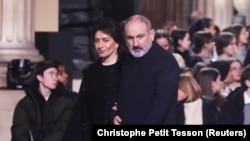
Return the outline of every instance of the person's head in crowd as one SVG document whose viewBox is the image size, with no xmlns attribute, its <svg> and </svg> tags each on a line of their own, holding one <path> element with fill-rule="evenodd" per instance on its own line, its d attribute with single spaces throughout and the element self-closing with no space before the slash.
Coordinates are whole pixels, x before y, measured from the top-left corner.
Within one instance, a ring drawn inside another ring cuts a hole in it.
<svg viewBox="0 0 250 141">
<path fill-rule="evenodd" d="M 215 37 L 219 35 L 221 32 L 221 30 L 219 26 L 217 25 L 215 25 L 215 29 L 216 33 L 215 32 Z"/>
<path fill-rule="evenodd" d="M 193 76 L 193 73 L 191 68 L 187 67 L 181 67 L 180 70 L 181 70 L 181 74 L 187 74 Z"/>
<path fill-rule="evenodd" d="M 249 88 L 250 88 L 250 65 L 246 65 L 248 66 L 245 66 L 242 73 L 240 83 L 241 81 L 241 85 L 245 91 L 246 90 Z"/>
<path fill-rule="evenodd" d="M 227 80 L 232 78 L 230 78 L 231 76 L 229 75 L 230 67 L 231 62 L 227 59 L 219 59 L 221 60 L 214 61 L 208 64 L 208 66 L 214 68 L 218 69 L 221 75 L 221 81 L 226 82 L 224 81 L 229 81 Z"/>
<path fill-rule="evenodd" d="M 240 82 L 240 78 L 242 74 L 243 69 L 243 65 L 241 61 L 239 59 L 233 58 L 231 58 L 229 59 L 230 63 L 230 72 L 232 76 L 232 82 Z"/>
<path fill-rule="evenodd" d="M 192 73 L 195 78 L 200 70 L 201 69 L 207 66 L 208 65 L 204 62 L 197 62 L 192 68 Z"/>
<path fill-rule="evenodd" d="M 58 61 L 55 61 L 56 66 L 57 64 L 58 72 L 58 81 L 64 85 L 65 86 L 67 86 L 68 82 L 68 72 L 67 74 L 65 66 L 62 62 Z"/>
<path fill-rule="evenodd" d="M 101 59 L 101 61 L 107 63 L 118 59 L 123 55 L 126 53 L 126 49 L 124 46 L 124 39 L 120 25 L 115 21 L 109 18 L 103 18 L 93 27 L 92 31 L 94 42 L 95 48 L 98 54 Z"/>
<path fill-rule="evenodd" d="M 224 58 L 224 59 L 234 56 L 236 53 L 237 46 L 236 43 L 236 39 L 233 33 L 229 32 L 221 32 L 215 39 L 215 43 L 217 54 L 218 54 L 220 58 Z"/>
<path fill-rule="evenodd" d="M 204 18 L 205 14 L 204 16 L 204 13 L 198 10 L 195 10 L 191 12 L 189 16 L 189 24 L 192 25 L 190 24 L 194 23 L 199 19 Z"/>
<path fill-rule="evenodd" d="M 185 29 L 177 29 L 173 31 L 172 32 L 171 37 L 173 46 L 174 48 L 174 50 L 178 50 L 182 52 L 189 50 L 190 46 L 191 43 L 190 38 L 189 32 Z"/>
<path fill-rule="evenodd" d="M 215 96 L 213 95 L 220 92 L 223 88 L 223 82 L 221 80 L 221 76 L 219 70 L 215 68 L 209 67 L 205 67 L 201 69 L 200 70 L 195 78 L 200 86 L 201 86 L 202 94 L 202 95 L 210 97 L 211 97 Z"/>
<path fill-rule="evenodd" d="M 250 25 L 247 25 L 246 27 L 248 32 L 250 33 Z M 250 34 L 248 37 L 248 46 L 250 46 Z"/>
<path fill-rule="evenodd" d="M 201 97 L 201 92 L 202 92 L 200 87 L 198 83 L 197 82 L 194 77 L 188 74 L 180 74 L 180 77 L 178 87 L 178 96 L 177 98 L 178 102 L 190 102 L 194 101 L 199 98 Z"/>
<path fill-rule="evenodd" d="M 215 26 L 215 25 L 214 21 L 210 18 L 204 17 L 205 18 L 201 18 L 196 21 L 195 26 L 196 32 L 199 31 L 205 31 L 211 33 L 212 36 L 214 37 L 216 33 Z"/>
<path fill-rule="evenodd" d="M 243 46 L 248 44 L 249 33 L 246 27 L 247 26 L 245 26 L 241 24 L 234 24 L 230 26 L 225 28 L 225 29 L 222 30 L 225 31 L 230 32 L 234 34 L 236 38 L 236 42 L 237 46 Z"/>
<path fill-rule="evenodd" d="M 221 93 L 225 96 L 227 96 L 228 95 L 230 91 L 232 91 L 236 88 L 240 86 L 240 79 L 242 72 L 242 65 L 241 61 L 235 58 L 231 58 L 227 59 L 224 59 L 218 60 L 208 65 L 210 66 L 218 69 L 221 75 L 221 79 L 224 83 L 224 91 Z"/>
<path fill-rule="evenodd" d="M 178 29 L 178 28 L 177 24 L 173 21 L 167 21 L 163 24 L 162 29 L 164 29 L 170 36 L 172 32 L 172 31 Z"/>
<path fill-rule="evenodd" d="M 161 29 L 157 29 L 155 32 L 155 36 L 154 39 L 156 42 L 158 44 L 166 50 L 171 51 L 172 51 L 172 48 L 170 39 L 169 35 L 165 30 Z"/>
<path fill-rule="evenodd" d="M 37 62 L 35 69 L 35 73 L 36 81 L 39 87 L 39 90 L 42 91 L 50 91 L 56 88 L 58 83 L 58 71 L 57 66 L 54 62 L 50 61 L 42 61 L 38 63 Z"/>
<path fill-rule="evenodd" d="M 155 32 L 153 28 L 152 30 L 152 26 L 150 21 L 147 17 L 140 15 L 135 15 L 130 17 L 124 21 L 124 34 L 127 45 L 130 52 L 134 57 L 139 58 L 143 56 L 149 51 L 152 46 L 152 41 L 154 40 Z"/>
<path fill-rule="evenodd" d="M 207 52 L 212 52 L 213 50 L 213 45 L 214 47 L 213 41 L 213 37 L 211 33 L 204 31 L 199 31 L 195 33 L 193 37 L 193 42 L 194 46 L 193 51 L 195 54 L 198 54 L 202 52 L 203 50 Z"/>
</svg>

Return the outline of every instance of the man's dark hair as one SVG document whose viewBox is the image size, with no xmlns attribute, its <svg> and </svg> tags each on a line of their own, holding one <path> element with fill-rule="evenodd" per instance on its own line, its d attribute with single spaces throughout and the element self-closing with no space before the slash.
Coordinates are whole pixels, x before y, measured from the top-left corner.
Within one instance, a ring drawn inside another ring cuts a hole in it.
<svg viewBox="0 0 250 141">
<path fill-rule="evenodd" d="M 51 68 L 56 68 L 57 70 L 57 66 L 54 62 L 50 61 L 44 61 L 37 63 L 35 69 L 35 76 L 38 75 L 43 75 L 43 72 L 48 69 Z"/>
</svg>

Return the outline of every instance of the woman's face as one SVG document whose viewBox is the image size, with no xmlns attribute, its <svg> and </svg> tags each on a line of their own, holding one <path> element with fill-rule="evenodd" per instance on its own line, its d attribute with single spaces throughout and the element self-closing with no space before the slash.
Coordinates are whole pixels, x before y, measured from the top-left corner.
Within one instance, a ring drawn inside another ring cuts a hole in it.
<svg viewBox="0 0 250 141">
<path fill-rule="evenodd" d="M 236 61 L 235 61 L 233 62 L 232 62 L 230 66 L 230 70 L 232 77 L 233 80 L 231 81 L 240 81 L 241 76 L 242 72 L 242 66 L 240 62 Z"/>
<path fill-rule="evenodd" d="M 215 25 L 213 21 L 212 22 L 211 20 L 210 25 L 208 28 L 208 32 L 210 32 L 214 37 L 216 33 L 215 26 Z"/>
<path fill-rule="evenodd" d="M 183 39 L 182 40 L 180 39 L 179 43 L 181 48 L 185 49 L 183 50 L 188 50 L 190 48 L 191 40 L 190 42 L 190 37 L 189 33 L 186 33 Z"/>
<path fill-rule="evenodd" d="M 178 92 L 177 101 L 181 101 L 187 98 L 187 95 L 180 89 L 178 89 Z"/>
<path fill-rule="evenodd" d="M 238 51 L 236 50 L 238 49 L 236 45 L 236 39 L 234 36 L 233 38 L 229 44 L 229 45 L 224 48 L 223 49 L 223 53 L 229 56 L 233 56 L 233 55 L 237 54 Z"/>
<path fill-rule="evenodd" d="M 66 70 L 64 66 L 63 65 L 59 65 L 61 66 L 58 66 L 58 81 L 62 83 L 62 84 L 66 86 L 68 83 L 68 73 L 67 75 Z"/>
<path fill-rule="evenodd" d="M 160 46 L 166 50 L 169 50 L 169 43 L 167 39 L 163 37 L 161 38 L 156 39 L 156 41 Z"/>
<path fill-rule="evenodd" d="M 118 45 L 111 36 L 101 31 L 97 31 L 95 34 L 95 39 L 94 41 L 96 50 L 98 54 L 101 58 L 106 60 L 107 59 L 111 58 L 115 55 L 117 51 Z"/>
<path fill-rule="evenodd" d="M 239 37 L 239 45 L 243 45 L 248 43 L 248 41 L 249 33 L 245 27 L 244 26 L 241 30 Z"/>
<path fill-rule="evenodd" d="M 223 82 L 221 81 L 221 77 L 222 76 L 218 75 L 215 81 L 212 81 L 212 90 L 214 94 L 217 93 L 219 93 L 223 88 Z"/>
</svg>

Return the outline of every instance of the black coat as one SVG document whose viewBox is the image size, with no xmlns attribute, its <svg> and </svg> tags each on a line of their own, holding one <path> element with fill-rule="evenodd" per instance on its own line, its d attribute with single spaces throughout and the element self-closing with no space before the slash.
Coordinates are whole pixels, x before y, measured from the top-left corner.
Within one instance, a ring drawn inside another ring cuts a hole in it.
<svg viewBox="0 0 250 141">
<path fill-rule="evenodd" d="M 120 67 L 121 60 L 116 63 L 116 64 L 104 67 L 99 60 L 91 65 L 83 71 L 83 77 L 79 92 L 78 98 L 74 106 L 72 115 L 72 119 L 64 138 L 64 141 L 91 141 L 92 135 L 92 129 L 94 124 L 99 124 L 106 125 L 111 124 L 110 118 L 112 106 L 113 106 L 115 102 L 115 98 L 118 93 L 120 77 Z"/>
<path fill-rule="evenodd" d="M 118 113 L 122 120 L 122 124 L 126 125 L 127 124 L 177 124 L 177 94 L 179 75 L 180 70 L 177 62 L 171 53 L 163 49 L 154 42 L 153 45 L 149 51 L 141 58 L 135 58 L 131 55 L 126 59 L 122 67 L 121 78 L 121 84 L 119 93 L 118 98 Z"/>
<path fill-rule="evenodd" d="M 244 89 L 242 87 L 238 87 L 227 96 L 227 101 L 223 104 L 222 108 L 223 120 L 222 119 L 223 124 L 230 124 L 239 125 L 243 125 L 244 119 Z"/>
<path fill-rule="evenodd" d="M 25 90 L 26 94 L 24 98 L 19 101 L 15 109 L 13 119 L 13 124 L 11 128 L 11 134 L 12 138 L 11 141 L 30 141 L 31 135 L 34 141 L 38 141 L 42 139 L 45 141 L 62 141 L 64 134 L 70 120 L 71 112 L 73 104 L 73 101 L 67 97 L 67 92 L 62 89 L 53 90 L 51 95 L 49 99 L 46 103 L 46 107 L 44 113 L 39 103 L 42 97 L 38 90 L 38 86 L 34 86 L 29 88 L 29 87 Z"/>
</svg>

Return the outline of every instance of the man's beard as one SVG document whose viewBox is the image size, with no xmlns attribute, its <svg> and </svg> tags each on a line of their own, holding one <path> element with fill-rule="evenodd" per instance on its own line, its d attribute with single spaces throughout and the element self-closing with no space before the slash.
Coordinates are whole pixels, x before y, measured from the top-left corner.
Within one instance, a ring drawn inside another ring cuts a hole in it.
<svg viewBox="0 0 250 141">
<path fill-rule="evenodd" d="M 139 46 L 134 46 L 131 48 L 129 48 L 130 53 L 135 57 L 138 58 L 143 56 L 148 52 L 152 45 L 148 46 L 144 48 Z"/>
</svg>

